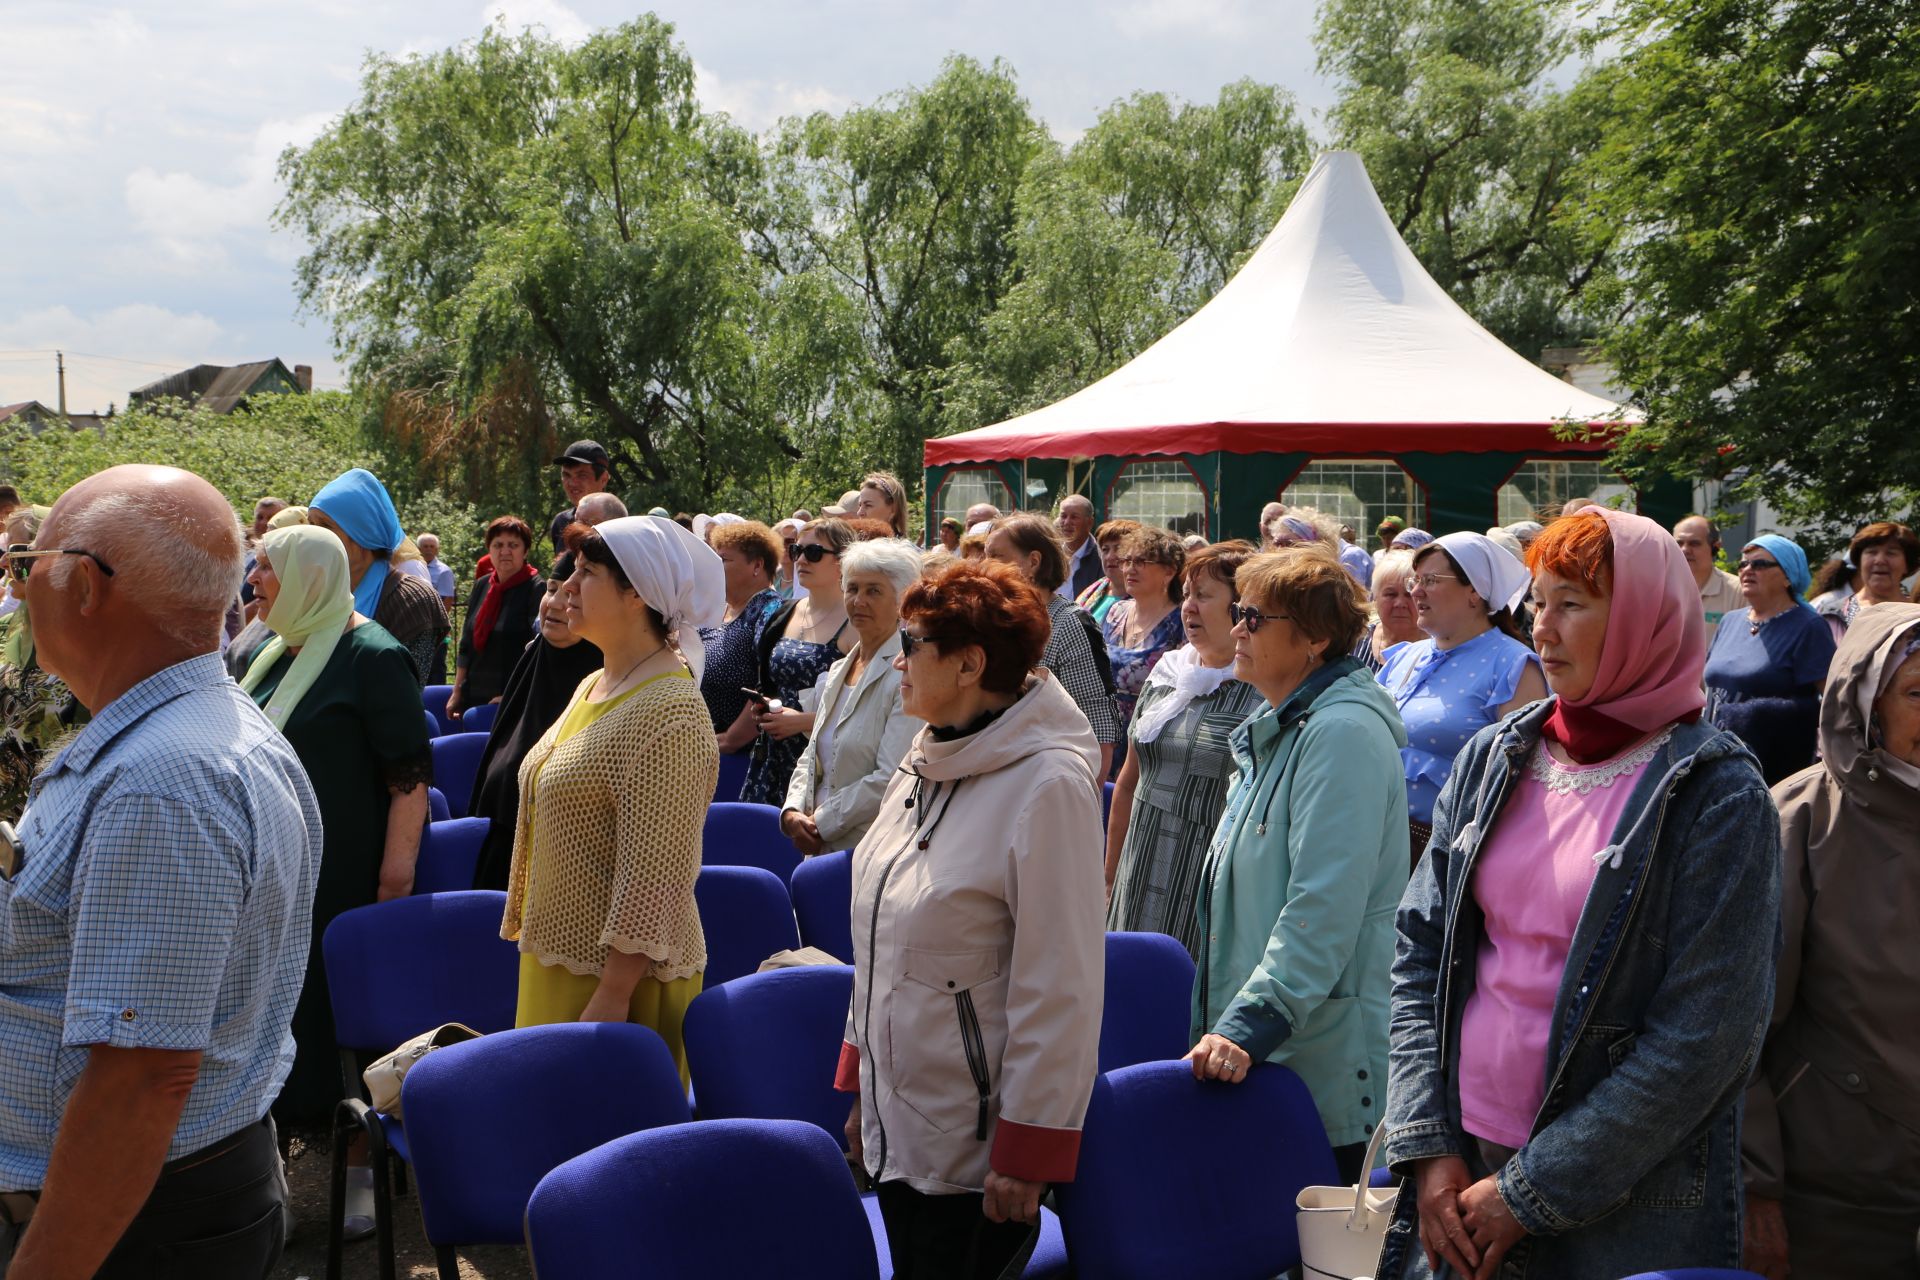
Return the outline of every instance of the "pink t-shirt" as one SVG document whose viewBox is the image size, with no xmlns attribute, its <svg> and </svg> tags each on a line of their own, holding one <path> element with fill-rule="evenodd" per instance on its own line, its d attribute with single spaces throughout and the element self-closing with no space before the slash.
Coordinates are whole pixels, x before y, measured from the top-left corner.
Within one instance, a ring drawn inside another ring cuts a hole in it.
<svg viewBox="0 0 1920 1280">
<path fill-rule="evenodd" d="M 1596 856 L 1608 846 L 1638 779 L 1668 737 L 1666 733 L 1612 761 L 1583 766 L 1559 763 L 1540 744 L 1476 863 L 1470 890 L 1486 921 L 1477 957 L 1476 984 L 1463 1013 L 1459 1070 L 1463 1127 L 1469 1134 L 1515 1149 L 1525 1145 L 1546 1092 L 1545 1065 L 1554 1005 L 1574 934 L 1597 868 Z"/>
</svg>

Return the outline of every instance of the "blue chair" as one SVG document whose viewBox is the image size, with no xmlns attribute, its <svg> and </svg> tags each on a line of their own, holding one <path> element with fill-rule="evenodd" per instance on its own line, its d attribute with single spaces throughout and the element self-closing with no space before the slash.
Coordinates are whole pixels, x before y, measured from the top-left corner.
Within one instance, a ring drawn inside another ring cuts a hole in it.
<svg viewBox="0 0 1920 1280">
<path fill-rule="evenodd" d="M 735 802 L 739 800 L 751 760 L 751 752 L 721 753 L 719 760 L 719 773 L 713 798 L 715 802 Z"/>
<path fill-rule="evenodd" d="M 701 992 L 688 1009 L 683 1028 L 688 1063 L 702 1118 L 792 1119 L 817 1124 L 844 1147 L 844 1129 L 854 1095 L 835 1091 L 834 1083 L 853 986 L 853 970 L 847 966 L 807 966 L 750 974 Z"/>
<path fill-rule="evenodd" d="M 1102 815 L 1103 833 L 1107 828 L 1110 818 L 1110 814 L 1115 786 L 1113 782 L 1107 781 L 1102 783 Z"/>
<path fill-rule="evenodd" d="M 790 1120 L 710 1120 L 625 1136 L 563 1164 L 539 1182 L 526 1209 L 526 1235 L 535 1273 L 543 1280 L 603 1280 L 607 1277 L 645 1278 L 781 1276 L 784 1280 L 879 1280 L 878 1259 L 853 1181 L 839 1148 L 814 1125 Z"/>
<path fill-rule="evenodd" d="M 709 988 L 756 971 L 761 962 L 777 951 L 797 948 L 800 941 L 787 889 L 778 876 L 761 868 L 741 866 L 705 866 L 695 884 L 695 898 L 708 952 L 703 987 Z"/>
<path fill-rule="evenodd" d="M 822 950 L 851 965 L 854 958 L 851 925 L 851 850 L 842 850 L 805 859 L 792 873 L 789 886 L 802 944 Z"/>
<path fill-rule="evenodd" d="M 484 1034 L 510 1029 L 515 1021 L 519 963 L 517 947 L 498 936 L 507 896 L 502 892 L 469 890 L 391 900 L 344 912 L 329 924 L 322 938 L 322 953 L 346 1079 L 359 1079 L 360 1057 L 384 1054 L 411 1037 L 446 1022 L 461 1022 Z M 394 1280 L 389 1154 L 410 1162 L 405 1132 L 398 1121 L 375 1111 L 358 1095 L 345 1098 L 335 1111 L 327 1271 L 329 1280 L 340 1280 L 347 1146 L 356 1131 L 367 1134 L 373 1169 L 376 1230 L 381 1280 Z"/>
<path fill-rule="evenodd" d="M 423 708 L 434 717 L 439 727 L 434 736 L 440 736 L 458 731 L 458 726 L 447 717 L 446 706 L 452 692 L 452 685 L 439 684 L 425 686 L 422 691 Z"/>
<path fill-rule="evenodd" d="M 703 866 L 750 866 L 765 868 L 785 883 L 801 860 L 801 855 L 788 837 L 781 833 L 779 825 L 780 811 L 776 806 L 737 802 L 711 803 L 704 825 L 702 858 Z"/>
<path fill-rule="evenodd" d="M 490 733 L 499 711 L 499 703 L 484 703 L 483 704 L 465 709 L 459 719 L 454 722 L 457 732 Z"/>
<path fill-rule="evenodd" d="M 1190 1005 L 1196 965 L 1182 944 L 1168 935 L 1144 932 L 1109 932 L 1105 939 L 1105 995 L 1099 1047 L 1099 1069 L 1102 1073 L 1141 1063 L 1182 1058 L 1190 1048 Z"/>
<path fill-rule="evenodd" d="M 1022 1280 L 1065 1280 L 1072 1275 L 1060 1221 L 1053 1210 L 1043 1205 L 1041 1209 L 1041 1230 L 1035 1248 L 1021 1274 Z M 893 1280 L 893 1266 L 884 1222 L 875 1196 L 870 1193 L 862 1196 L 862 1206 L 868 1218 L 880 1269 L 880 1280 Z"/>
<path fill-rule="evenodd" d="M 458 1280 L 457 1246 L 473 1244 L 521 1244 L 529 1199 L 541 1178 L 566 1161 L 623 1136 L 691 1119 L 675 1060 L 660 1036 L 650 1028 L 626 1023 L 570 1023 L 503 1031 L 428 1054 L 409 1072 L 403 1086 L 405 1124 L 425 1234 L 435 1249 L 441 1280 Z"/>
<path fill-rule="evenodd" d="M 1238 1085 L 1196 1081 L 1186 1061 L 1139 1064 L 1097 1077 L 1085 1123 L 1076 1179 L 1057 1188 L 1066 1245 L 1079 1280 L 1140 1280 L 1195 1273 L 1194 1259 L 1205 1259 L 1204 1273 L 1211 1277 L 1271 1277 L 1300 1263 L 1293 1205 L 1301 1188 L 1339 1182 L 1332 1151 L 1309 1091 L 1294 1072 L 1278 1065 L 1260 1064 Z"/>
<path fill-rule="evenodd" d="M 438 788 L 430 786 L 428 791 L 429 803 L 428 822 L 448 821 L 453 817 L 445 793 Z"/>
<path fill-rule="evenodd" d="M 430 711 L 423 710 L 423 715 L 429 741 L 442 735 L 443 731 L 441 725 L 441 721 Z"/>
<path fill-rule="evenodd" d="M 469 817 L 428 823 L 423 831 L 416 866 L 413 894 L 417 895 L 470 889 L 473 883 L 479 852 L 490 827 L 490 819 Z"/>
<path fill-rule="evenodd" d="M 434 786 L 443 792 L 453 816 L 466 817 L 481 757 L 488 740 L 488 734 L 456 731 L 432 740 L 429 745 L 432 756 Z"/>
</svg>

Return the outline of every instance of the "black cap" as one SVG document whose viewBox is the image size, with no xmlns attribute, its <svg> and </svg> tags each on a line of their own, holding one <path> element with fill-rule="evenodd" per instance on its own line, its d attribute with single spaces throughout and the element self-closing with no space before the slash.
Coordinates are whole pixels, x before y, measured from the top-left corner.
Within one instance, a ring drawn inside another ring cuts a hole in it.
<svg viewBox="0 0 1920 1280">
<path fill-rule="evenodd" d="M 559 456 L 552 461 L 554 465 L 570 463 L 587 463 L 603 469 L 609 465 L 609 454 L 599 443 L 591 440 L 581 440 L 573 443 Z"/>
</svg>

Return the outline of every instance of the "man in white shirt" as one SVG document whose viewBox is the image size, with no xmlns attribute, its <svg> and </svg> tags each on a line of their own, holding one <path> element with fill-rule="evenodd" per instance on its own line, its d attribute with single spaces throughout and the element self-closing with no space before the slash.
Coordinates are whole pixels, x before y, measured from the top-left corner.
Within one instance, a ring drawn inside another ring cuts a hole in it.
<svg viewBox="0 0 1920 1280">
<path fill-rule="evenodd" d="M 1677 522 L 1673 530 L 1673 535 L 1700 590 L 1704 617 L 1710 627 L 1716 627 L 1724 614 L 1746 605 L 1737 577 L 1716 567 L 1715 558 L 1721 547 L 1721 538 L 1716 525 L 1705 516 L 1689 515 Z"/>
<path fill-rule="evenodd" d="M 445 608 L 451 610 L 455 605 L 456 585 L 455 574 L 447 564 L 439 558 L 440 541 L 435 533 L 423 532 L 415 538 L 426 566 L 429 579 Z"/>
<path fill-rule="evenodd" d="M 1092 537 L 1095 510 L 1089 498 L 1075 493 L 1063 499 L 1058 508 L 1055 521 L 1058 532 L 1067 551 L 1068 563 L 1067 579 L 1054 593 L 1071 602 L 1104 573 L 1097 547 Z"/>
</svg>

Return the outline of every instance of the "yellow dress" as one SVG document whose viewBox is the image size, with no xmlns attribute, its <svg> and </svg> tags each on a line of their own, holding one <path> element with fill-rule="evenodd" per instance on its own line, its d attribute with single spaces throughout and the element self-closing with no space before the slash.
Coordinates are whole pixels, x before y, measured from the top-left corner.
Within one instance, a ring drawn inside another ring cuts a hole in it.
<svg viewBox="0 0 1920 1280">
<path fill-rule="evenodd" d="M 577 1021 L 600 983 L 598 974 L 574 974 L 561 966 L 542 963 L 534 954 L 521 952 L 515 1026 L 522 1027 Z M 681 1031 L 687 1008 L 702 989 L 701 973 L 664 983 L 649 977 L 637 982 L 629 1002 L 628 1021 L 652 1028 L 660 1034 L 673 1055 L 684 1085 L 689 1077 Z M 557 731 L 555 743 L 562 743 L 657 680 L 691 678 L 685 671 L 657 676 L 612 699 L 597 703 L 578 697 Z M 522 918 L 533 908 L 541 864 L 537 847 L 530 859 Z M 527 823 L 531 823 L 533 799 L 531 787 L 526 791 Z"/>
</svg>

